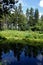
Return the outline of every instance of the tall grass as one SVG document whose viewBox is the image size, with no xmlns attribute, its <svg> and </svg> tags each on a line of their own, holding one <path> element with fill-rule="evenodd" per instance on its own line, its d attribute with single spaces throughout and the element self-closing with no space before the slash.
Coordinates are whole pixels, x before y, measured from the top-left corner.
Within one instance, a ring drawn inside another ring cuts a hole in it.
<svg viewBox="0 0 43 65">
<path fill-rule="evenodd" d="M 20 38 L 24 38 L 37 39 L 43 39 L 43 34 L 37 33 L 38 32 L 26 31 L 18 31 L 14 30 L 16 31 L 12 30 L 8 30 L 4 31 L 0 31 L 0 36 L 3 36 L 7 38 L 17 38 L 17 36 L 20 40 Z"/>
</svg>

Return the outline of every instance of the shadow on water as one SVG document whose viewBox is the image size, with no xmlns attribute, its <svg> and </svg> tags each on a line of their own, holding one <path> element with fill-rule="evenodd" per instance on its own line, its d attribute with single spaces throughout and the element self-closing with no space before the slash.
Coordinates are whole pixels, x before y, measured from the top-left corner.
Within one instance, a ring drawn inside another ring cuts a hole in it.
<svg viewBox="0 0 43 65">
<path fill-rule="evenodd" d="M 10 57 L 10 60 L 12 59 L 11 64 L 9 64 L 10 65 L 12 64 L 13 65 L 15 64 L 15 65 L 18 65 L 18 63 L 20 63 L 21 62 L 21 65 L 24 65 L 22 64 L 23 62 L 26 62 L 29 63 L 27 64 L 28 65 L 28 64 L 31 65 L 31 63 L 33 63 L 32 65 L 34 65 L 34 61 L 37 63 L 35 65 L 39 65 L 37 64 L 38 61 L 39 63 L 42 63 L 41 65 L 43 64 L 42 60 L 41 61 L 39 57 L 41 57 L 41 60 L 43 55 L 43 48 L 39 47 L 30 46 L 27 44 L 25 46 L 24 44 L 20 44 L 18 43 L 18 44 L 0 44 L 0 62 L 4 63 L 5 60 L 8 60 L 7 63 L 10 63 L 9 58 Z M 11 56 L 13 56 L 13 59 L 11 58 Z M 5 57 L 7 57 L 7 59 L 4 59 Z M 15 63 L 13 62 L 15 60 L 16 61 Z M 4 58 L 3 58 L 4 55 Z M 24 64 L 26 65 L 25 63 Z M 8 65 L 8 64 L 5 64 Z M 9 55 L 9 54 L 11 54 Z M 34 58 L 36 58 L 34 59 Z M 23 59 L 25 59 L 23 60 Z M 33 60 L 35 60 L 33 61 Z M 11 53 L 12 52 L 12 53 Z M 6 56 L 7 55 L 7 56 Z M 10 55 L 11 55 L 11 56 Z M 3 61 L 3 62 L 2 62 Z M 9 61 L 9 62 L 8 61 Z M 37 62 L 36 62 L 37 61 Z M 14 64 L 13 63 L 14 63 Z M 20 65 L 20 64 L 19 65 Z"/>
</svg>

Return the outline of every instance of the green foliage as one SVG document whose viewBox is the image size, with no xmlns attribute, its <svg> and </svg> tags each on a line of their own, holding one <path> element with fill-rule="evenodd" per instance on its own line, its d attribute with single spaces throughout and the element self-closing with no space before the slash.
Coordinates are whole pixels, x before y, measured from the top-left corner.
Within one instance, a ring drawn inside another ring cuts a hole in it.
<svg viewBox="0 0 43 65">
<path fill-rule="evenodd" d="M 41 21 L 43 21 L 43 14 L 41 17 Z"/>
<path fill-rule="evenodd" d="M 27 20 L 29 20 L 29 9 L 27 7 L 26 14 Z"/>
<path fill-rule="evenodd" d="M 37 25 L 39 18 L 39 12 L 37 8 L 35 11 L 34 18 L 36 19 L 34 20 Z"/>
<path fill-rule="evenodd" d="M 14 30 L 16 31 L 11 30 L 13 31 L 9 30 L 10 31 L 7 30 L 5 31 L 0 31 L 0 35 L 4 38 L 5 38 L 7 39 L 0 40 L 0 44 L 12 44 L 16 43 L 19 44 L 17 43 L 24 44 L 28 44 L 34 46 L 43 46 L 43 34 L 38 33 L 40 32 L 35 32 L 29 31 L 31 32 L 27 31 L 23 32 L 25 31 L 18 31 Z"/>
<path fill-rule="evenodd" d="M 32 26 L 33 26 L 33 25 L 34 19 L 33 21 L 34 16 L 34 12 L 33 8 L 30 9 L 29 20 L 29 25 Z"/>
<path fill-rule="evenodd" d="M 23 13 L 22 8 L 22 6 L 20 2 L 18 8 L 18 13 L 21 14 Z"/>
<path fill-rule="evenodd" d="M 36 9 L 34 10 L 31 6 L 30 10 L 28 7 L 25 14 L 24 13 L 22 9 L 22 4 L 20 2 L 19 5 L 14 8 L 15 11 L 11 14 L 11 12 L 9 12 L 9 8 L 7 9 L 5 8 L 4 7 L 2 12 L 2 2 L 0 5 L 0 30 L 3 29 L 4 30 L 8 29 L 19 30 L 23 30 L 21 31 L 28 30 L 37 31 L 41 31 L 42 33 L 43 29 L 43 14 L 39 20 L 39 13 L 38 9 Z M 5 0 L 3 1 L 8 4 L 5 5 L 9 5 L 8 2 L 10 2 L 7 0 Z M 10 0 L 11 3 L 15 4 L 12 2 L 16 2 L 13 0 L 12 1 Z"/>
<path fill-rule="evenodd" d="M 17 38 L 15 37 L 21 38 L 25 38 L 36 39 L 43 39 L 43 35 L 43 34 L 41 34 L 38 32 L 26 31 L 18 31 L 14 30 L 16 31 L 11 30 L 7 30 L 5 31 L 0 31 L 0 35 L 4 37 L 9 39 L 10 38 Z M 42 37 L 42 38 L 41 38 L 41 37 Z"/>
</svg>

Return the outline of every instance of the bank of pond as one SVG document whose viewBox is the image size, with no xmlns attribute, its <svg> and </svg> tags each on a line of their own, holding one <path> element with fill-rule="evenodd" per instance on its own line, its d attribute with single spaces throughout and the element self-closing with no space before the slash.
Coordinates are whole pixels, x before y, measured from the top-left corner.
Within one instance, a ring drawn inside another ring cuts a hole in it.
<svg viewBox="0 0 43 65">
<path fill-rule="evenodd" d="M 8 39 L 4 37 L 0 37 L 0 44 L 3 44 L 1 45 L 6 44 L 16 44 L 14 43 L 19 44 L 26 44 L 34 46 L 38 46 L 43 47 L 43 39 L 35 39 L 25 38 L 21 39 L 23 38 L 18 39 L 20 38 L 10 38 Z"/>
</svg>

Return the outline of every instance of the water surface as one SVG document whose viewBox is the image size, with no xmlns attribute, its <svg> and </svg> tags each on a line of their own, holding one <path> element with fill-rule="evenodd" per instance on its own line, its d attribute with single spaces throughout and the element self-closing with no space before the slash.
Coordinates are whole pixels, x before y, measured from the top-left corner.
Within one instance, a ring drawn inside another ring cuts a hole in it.
<svg viewBox="0 0 43 65">
<path fill-rule="evenodd" d="M 43 48 L 39 47 L 35 47 L 27 45 L 18 44 L 14 44 L 8 45 L 4 44 L 6 45 L 1 45 L 0 48 L 0 63 L 2 63 L 2 65 L 25 65 L 23 64 L 28 65 L 43 65 Z"/>
</svg>

